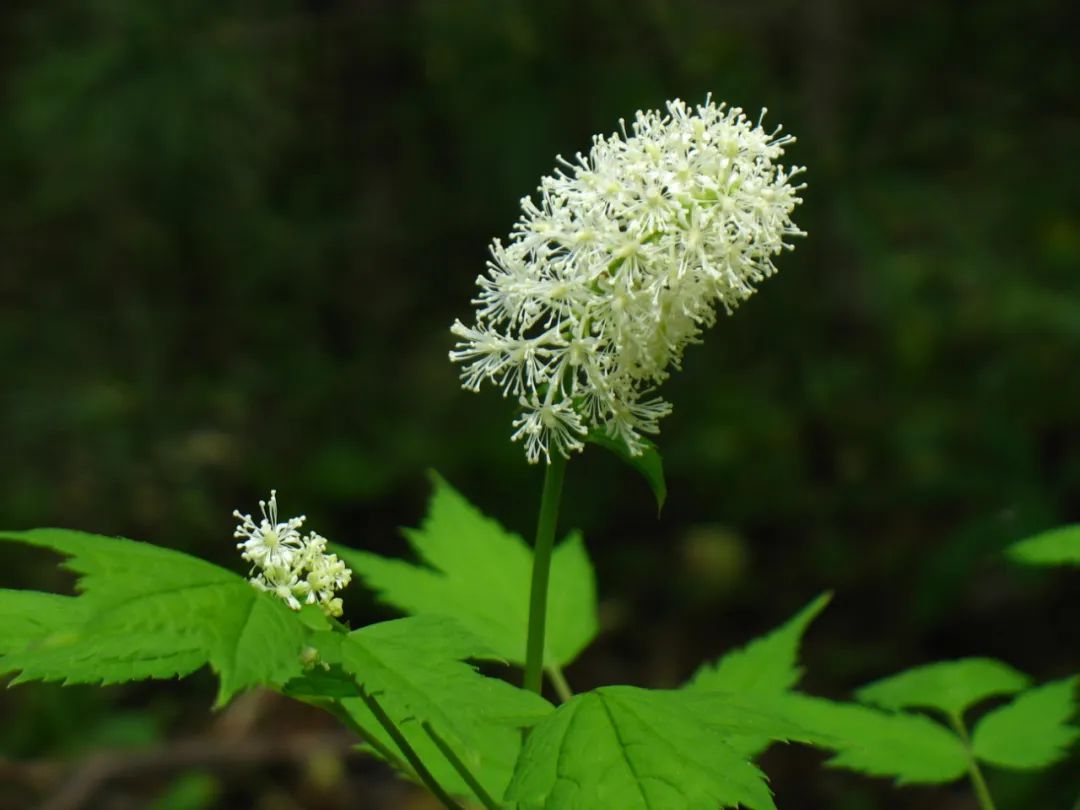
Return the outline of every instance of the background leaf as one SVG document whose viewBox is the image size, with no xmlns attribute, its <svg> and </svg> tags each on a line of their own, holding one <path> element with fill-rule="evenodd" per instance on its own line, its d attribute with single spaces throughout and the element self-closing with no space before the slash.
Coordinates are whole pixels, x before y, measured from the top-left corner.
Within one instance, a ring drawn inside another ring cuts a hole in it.
<svg viewBox="0 0 1080 810">
<path fill-rule="evenodd" d="M 1080 565 L 1080 525 L 1071 525 L 1050 530 L 1019 542 L 1010 547 L 1007 552 L 1013 560 L 1030 565 L 1048 566 L 1067 565 Z"/>
<path fill-rule="evenodd" d="M 1025 688 L 1029 682 L 1026 676 L 1002 662 L 985 658 L 968 658 L 922 666 L 885 678 L 863 687 L 855 693 L 859 700 L 889 709 L 922 708 L 938 709 L 951 717 L 961 717 L 966 709 L 992 696 L 1015 693 Z"/>
<path fill-rule="evenodd" d="M 1067 724 L 1077 710 L 1076 698 L 1077 676 L 1037 687 L 1018 696 L 1009 704 L 991 712 L 981 719 L 974 731 L 972 742 L 974 752 L 982 760 L 1000 767 L 1026 770 L 1043 768 L 1062 759 L 1080 734 L 1080 729 Z"/>
<path fill-rule="evenodd" d="M 422 566 L 340 546 L 335 549 L 357 575 L 387 603 L 409 614 L 447 614 L 485 643 L 500 658 L 519 665 L 524 664 L 532 554 L 525 541 L 482 514 L 437 474 L 428 513 L 420 529 L 404 531 Z M 580 535 L 572 534 L 553 551 L 544 665 L 566 666 L 597 634 L 597 611 L 594 575 Z"/>
<path fill-rule="evenodd" d="M 52 549 L 70 557 L 63 565 L 79 574 L 77 585 L 82 594 L 74 598 L 32 592 L 0 591 L 0 616 L 17 618 L 19 629 L 9 635 L 0 631 L 0 668 L 20 672 L 15 682 L 31 680 L 59 680 L 65 683 L 112 683 L 138 679 L 183 676 L 208 663 L 219 676 L 218 706 L 242 689 L 259 684 L 282 684 L 302 672 L 299 657 L 306 631 L 295 615 L 279 600 L 254 589 L 246 579 L 198 558 L 149 544 L 61 529 L 41 529 L 24 532 L 0 532 L 0 539 Z M 33 638 L 31 610 L 39 610 L 41 635 Z M 77 605 L 66 617 L 59 612 L 61 606 Z"/>
</svg>

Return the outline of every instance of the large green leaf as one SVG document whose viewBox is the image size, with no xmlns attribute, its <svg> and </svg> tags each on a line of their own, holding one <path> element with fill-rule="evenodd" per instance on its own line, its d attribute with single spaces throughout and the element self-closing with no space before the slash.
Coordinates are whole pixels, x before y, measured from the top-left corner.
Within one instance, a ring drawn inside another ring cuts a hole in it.
<svg viewBox="0 0 1080 810">
<path fill-rule="evenodd" d="M 79 574 L 77 598 L 23 591 L 0 591 L 0 615 L 13 630 L 0 631 L 0 671 L 19 671 L 17 680 L 58 680 L 67 683 L 111 683 L 135 679 L 183 676 L 207 663 L 219 675 L 219 706 L 240 690 L 259 684 L 282 684 L 301 672 L 300 654 L 306 631 L 296 615 L 275 598 L 254 589 L 243 577 L 189 555 L 144 543 L 60 529 L 43 529 L 0 533 L 0 539 L 56 550 L 69 557 L 64 566 Z"/>
<path fill-rule="evenodd" d="M 428 515 L 420 529 L 405 531 L 407 539 L 423 564 L 419 565 L 338 546 L 336 550 L 362 581 L 377 592 L 381 600 L 409 614 L 449 615 L 481 640 L 502 659 L 519 665 L 524 664 L 532 554 L 524 540 L 483 515 L 445 481 L 436 476 Z M 573 534 L 553 551 L 545 649 L 545 666 L 565 666 L 597 635 L 597 612 L 594 576 L 581 537 Z"/>
<path fill-rule="evenodd" d="M 937 663 L 919 667 L 879 680 L 860 689 L 856 694 L 859 700 L 888 709 L 919 708 L 937 709 L 949 717 L 960 718 L 966 709 L 990 697 L 1018 692 L 1028 685 L 1028 677 L 998 660 L 982 658 L 969 658 Z"/>
<path fill-rule="evenodd" d="M 922 715 L 884 712 L 867 707 L 794 694 L 777 697 L 771 707 L 775 713 L 821 736 L 836 753 L 829 762 L 831 766 L 854 770 L 868 775 L 895 777 L 898 783 L 945 783 L 962 777 L 967 771 L 967 754 L 960 739 L 941 725 Z"/>
<path fill-rule="evenodd" d="M 1080 734 L 1080 729 L 1067 724 L 1077 710 L 1076 696 L 1077 676 L 1037 687 L 1016 697 L 1012 702 L 989 713 L 976 726 L 972 742 L 974 752 L 981 759 L 996 766 L 1018 769 L 1041 769 L 1062 759 Z"/>
<path fill-rule="evenodd" d="M 538 724 L 529 735 L 505 797 L 521 810 L 568 810 L 572 808 L 617 808 L 621 810 L 711 810 L 742 805 L 753 810 L 775 810 L 764 775 L 728 741 L 742 737 L 803 738 L 804 732 L 800 728 L 716 694 L 681 691 L 653 691 L 614 685 L 576 696 Z"/>
<path fill-rule="evenodd" d="M 801 676 L 802 670 L 798 663 L 798 655 L 802 637 L 810 623 L 820 614 L 831 598 L 831 594 L 822 594 L 786 623 L 743 647 L 727 653 L 717 663 L 704 665 L 695 674 L 687 688 L 697 690 L 718 690 L 743 695 L 780 694 L 794 687 Z"/>
<path fill-rule="evenodd" d="M 1008 555 L 1016 561 L 1031 565 L 1047 566 L 1068 565 L 1080 565 L 1080 525 L 1072 525 L 1047 531 L 1012 545 L 1007 551 Z"/>
<path fill-rule="evenodd" d="M 554 707 L 538 696 L 497 679 L 484 676 L 462 659 L 489 658 L 493 655 L 479 639 L 448 617 L 421 616 L 380 623 L 344 635 L 336 633 L 317 634 L 313 640 L 324 663 L 336 664 L 353 678 L 357 686 L 376 699 L 445 789 L 462 796 L 472 795 L 469 787 L 440 751 L 424 725 L 448 743 L 491 796 L 501 796 L 509 780 L 520 745 L 521 730 L 551 713 Z M 396 745 L 362 698 L 339 697 L 338 702 L 378 749 L 395 751 Z"/>
</svg>

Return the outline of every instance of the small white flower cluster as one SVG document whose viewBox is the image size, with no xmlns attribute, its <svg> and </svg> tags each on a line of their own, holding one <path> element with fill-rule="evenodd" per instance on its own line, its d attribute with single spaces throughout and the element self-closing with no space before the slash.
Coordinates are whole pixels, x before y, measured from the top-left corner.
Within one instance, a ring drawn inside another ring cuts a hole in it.
<svg viewBox="0 0 1080 810">
<path fill-rule="evenodd" d="M 803 186 L 791 182 L 804 168 L 776 164 L 793 138 L 751 122 L 741 110 L 707 100 L 695 110 L 678 100 L 667 103 L 667 112 L 638 112 L 630 131 L 595 137 L 588 156 L 580 154 L 540 182 L 538 202 L 527 197 L 508 244 L 493 241 L 487 275 L 480 275 L 475 325 L 455 321 L 452 331 L 459 339 L 449 357 L 462 365 L 463 387 L 476 391 L 485 379 L 519 400 L 524 412 L 514 423 L 513 440 L 524 439 L 529 462 L 582 449 L 588 431 L 596 427 L 625 442 L 632 454 L 642 452 L 642 435 L 658 433 L 658 420 L 671 412 L 671 405 L 651 393 L 680 363 L 685 347 L 715 322 L 718 304 L 729 313 L 756 290 L 753 285 L 776 272 L 772 257 L 788 247 L 787 238 L 803 234 L 790 220 Z"/>
<path fill-rule="evenodd" d="M 240 522 L 235 531 L 235 537 L 243 541 L 237 544 L 244 559 L 252 563 L 251 584 L 258 589 L 276 595 L 295 610 L 299 610 L 302 603 L 317 604 L 328 616 L 341 616 L 342 600 L 334 596 L 335 592 L 345 587 L 351 580 L 351 572 L 335 553 L 327 553 L 327 540 L 313 531 L 302 537 L 300 530 L 305 520 L 304 515 L 279 522 L 276 490 L 272 490 L 269 501 L 260 501 L 261 521 L 257 524 L 250 515 L 245 515 L 236 510 L 233 514 Z"/>
</svg>

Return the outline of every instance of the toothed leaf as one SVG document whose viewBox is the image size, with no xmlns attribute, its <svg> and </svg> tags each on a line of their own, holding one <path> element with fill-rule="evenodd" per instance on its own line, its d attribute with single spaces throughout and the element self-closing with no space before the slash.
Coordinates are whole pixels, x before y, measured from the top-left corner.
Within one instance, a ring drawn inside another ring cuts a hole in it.
<svg viewBox="0 0 1080 810">
<path fill-rule="evenodd" d="M 795 694 L 775 698 L 778 702 L 770 707 L 777 713 L 819 735 L 824 746 L 836 752 L 828 762 L 830 766 L 852 770 L 872 776 L 893 777 L 900 784 L 951 782 L 965 775 L 967 768 L 966 752 L 959 738 L 950 731 L 926 716 L 904 713 L 890 713 L 862 706 Z"/>
<path fill-rule="evenodd" d="M 990 697 L 1015 693 L 1027 687 L 1028 677 L 998 660 L 982 658 L 969 658 L 937 663 L 919 667 L 877 681 L 858 690 L 856 695 L 860 701 L 889 709 L 922 708 L 939 710 L 948 716 L 961 717 L 965 710 Z"/>
<path fill-rule="evenodd" d="M 129 540 L 58 529 L 43 529 L 0 533 L 0 539 L 51 549 L 67 556 L 64 566 L 79 574 L 76 598 L 23 591 L 0 591 L 0 616 L 9 620 L 11 629 L 0 630 L 0 671 L 19 671 L 15 682 L 33 680 L 62 681 L 66 683 L 113 683 L 139 679 L 183 676 L 208 663 L 219 676 L 219 706 L 240 690 L 259 684 L 282 684 L 302 671 L 299 656 L 306 631 L 295 615 L 278 600 L 254 589 L 243 577 L 181 552 Z"/>
<path fill-rule="evenodd" d="M 1076 714 L 1077 704 L 1076 690 L 1078 678 L 1073 677 L 1034 688 L 1016 697 L 1012 702 L 989 713 L 978 724 L 972 737 L 973 750 L 978 758 L 998 767 L 1026 770 L 1041 769 L 1062 759 L 1080 734 L 1080 729 L 1067 723 Z"/>
<path fill-rule="evenodd" d="M 577 696 L 532 728 L 505 797 L 522 810 L 616 807 L 620 810 L 705 810 L 741 806 L 755 810 L 776 810 L 763 774 L 728 742 L 741 736 L 793 738 L 804 736 L 801 728 L 719 696 L 683 691 L 654 691 L 615 685 Z"/>
<path fill-rule="evenodd" d="M 435 487 L 427 517 L 420 529 L 405 531 L 406 538 L 421 561 L 420 565 L 343 547 L 334 549 L 361 580 L 376 592 L 381 600 L 408 614 L 447 614 L 485 643 L 500 658 L 519 665 L 524 664 L 532 558 L 530 547 L 519 537 L 483 515 L 445 481 L 435 475 Z M 545 652 L 545 666 L 564 666 L 572 661 L 597 634 L 597 611 L 594 575 L 580 536 L 574 533 L 554 550 L 551 567 Z"/>
</svg>

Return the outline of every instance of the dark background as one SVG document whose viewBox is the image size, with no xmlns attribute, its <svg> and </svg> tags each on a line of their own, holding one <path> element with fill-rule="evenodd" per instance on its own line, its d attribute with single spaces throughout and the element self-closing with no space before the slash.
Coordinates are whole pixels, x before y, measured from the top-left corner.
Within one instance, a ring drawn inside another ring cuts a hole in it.
<svg viewBox="0 0 1080 810">
<path fill-rule="evenodd" d="M 188 549 L 239 570 L 230 514 L 278 487 L 283 508 L 339 542 L 400 554 L 398 527 L 421 519 L 432 467 L 514 530 L 531 531 L 541 475 L 508 440 L 513 404 L 461 391 L 447 356 L 452 318 L 465 318 L 490 238 L 506 234 L 540 175 L 636 110 L 712 94 L 768 116 L 799 137 L 787 158 L 810 168 L 797 222 L 809 233 L 755 298 L 711 331 L 663 393 L 677 408 L 660 435 L 672 497 L 660 520 L 635 474 L 596 450 L 570 464 L 563 525 L 584 528 L 597 567 L 605 633 L 567 674 L 577 689 L 613 682 L 676 686 L 702 661 L 773 626 L 825 588 L 838 595 L 806 639 L 807 689 L 831 697 L 906 666 L 963 655 L 995 655 L 1042 681 L 1080 671 L 1076 574 L 1014 570 L 998 554 L 1013 539 L 1080 517 L 1080 253 L 1077 19 L 1066 2 L 810 2 L 330 0 L 241 2 L 114 0 L 7 0 L 0 9 L 0 523 L 13 528 L 60 524 Z M 347 757 L 320 715 L 260 697 L 214 718 L 207 674 L 186 681 L 106 689 L 21 686 L 0 695 L 0 806 L 30 807 L 60 792 L 59 773 L 91 778 L 80 806 L 103 808 L 431 808 L 373 762 Z M 792 747 L 766 757 L 781 809 L 974 808 L 967 785 L 892 790 L 886 782 L 818 768 L 822 755 Z M 1044 775 L 989 774 L 1001 808 L 1069 808 L 1080 790 L 1077 757 Z M 0 586 L 68 587 L 44 558 L 5 547 Z M 244 760 L 236 751 L 304 733 L 323 741 Z M 174 747 L 191 738 L 223 751 L 189 772 Z M 388 616 L 357 586 L 346 597 L 356 623 Z M 119 746 L 151 751 L 157 769 L 129 768 L 125 754 L 89 757 Z"/>
</svg>

